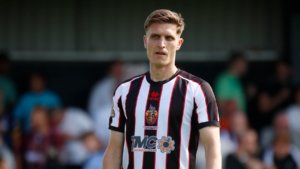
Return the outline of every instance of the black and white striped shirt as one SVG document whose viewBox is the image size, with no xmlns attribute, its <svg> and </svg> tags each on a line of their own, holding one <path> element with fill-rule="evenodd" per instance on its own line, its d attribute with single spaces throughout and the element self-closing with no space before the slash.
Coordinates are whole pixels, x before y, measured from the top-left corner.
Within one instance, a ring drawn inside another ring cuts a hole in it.
<svg viewBox="0 0 300 169">
<path fill-rule="evenodd" d="M 123 83 L 117 88 L 113 97 L 113 112 L 110 120 L 110 124 L 109 128 L 116 131 L 123 132 L 125 137 L 123 154 L 122 167 L 125 169 L 195 169 L 195 160 L 199 137 L 199 129 L 208 126 L 219 126 L 219 119 L 218 110 L 214 94 L 209 84 L 200 78 L 179 69 L 170 79 L 164 81 L 156 82 L 151 80 L 149 72 L 133 78 Z"/>
</svg>

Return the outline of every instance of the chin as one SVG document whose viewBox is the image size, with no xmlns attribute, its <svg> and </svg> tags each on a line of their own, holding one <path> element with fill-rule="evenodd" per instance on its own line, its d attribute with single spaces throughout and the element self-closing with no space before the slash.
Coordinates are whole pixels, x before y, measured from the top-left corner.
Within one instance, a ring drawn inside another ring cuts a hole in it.
<svg viewBox="0 0 300 169">
<path fill-rule="evenodd" d="M 152 65 L 156 67 L 165 67 L 169 64 L 163 63 L 153 63 Z"/>
</svg>

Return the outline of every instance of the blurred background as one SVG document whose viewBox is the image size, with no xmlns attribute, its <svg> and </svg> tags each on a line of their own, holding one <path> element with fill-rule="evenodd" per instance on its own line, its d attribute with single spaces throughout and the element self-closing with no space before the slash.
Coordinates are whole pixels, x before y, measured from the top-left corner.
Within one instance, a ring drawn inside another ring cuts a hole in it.
<svg viewBox="0 0 300 169">
<path fill-rule="evenodd" d="M 257 169 L 261 168 L 272 169 L 300 169 L 300 66 L 300 8 L 294 0 L 231 0 L 227 1 L 217 0 L 201 0 L 197 1 L 169 0 L 160 1 L 156 0 L 131 1 L 103 0 L 31 0 L 27 1 L 15 0 L 0 0 L 0 131 L 1 135 L 0 146 L 0 169 L 41 169 L 46 168 L 65 169 L 80 168 L 89 169 L 100 168 L 102 156 L 109 138 L 108 121 L 110 114 L 112 93 L 117 84 L 130 77 L 148 71 L 146 52 L 143 46 L 144 22 L 149 13 L 156 9 L 165 8 L 173 10 L 182 14 L 186 23 L 186 28 L 182 36 L 185 40 L 182 48 L 177 55 L 177 66 L 208 81 L 214 89 L 219 106 L 221 121 L 221 133 L 223 165 L 227 169 Z M 205 168 L 203 149 L 200 143 L 197 159 L 198 168 Z"/>
</svg>

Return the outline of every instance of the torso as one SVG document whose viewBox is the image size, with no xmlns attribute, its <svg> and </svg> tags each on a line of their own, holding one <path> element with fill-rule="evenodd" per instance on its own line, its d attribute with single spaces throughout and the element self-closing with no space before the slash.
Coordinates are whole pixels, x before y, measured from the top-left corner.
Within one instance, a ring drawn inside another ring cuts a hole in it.
<svg viewBox="0 0 300 169">
<path fill-rule="evenodd" d="M 207 110 L 208 109 L 205 98 L 205 93 L 198 93 L 202 96 L 197 96 L 197 100 L 202 100 L 196 104 L 195 101 L 195 93 L 200 87 L 202 91 L 201 83 L 206 82 L 183 71 L 179 71 L 169 79 L 165 81 L 157 82 L 153 82 L 150 78 L 149 73 L 137 77 L 128 82 L 123 84 L 122 93 L 118 102 L 119 107 L 124 115 L 125 127 L 125 133 L 124 154 L 123 161 L 128 168 L 145 168 L 149 169 L 160 168 L 195 168 L 195 156 L 198 145 L 199 131 L 199 123 L 211 120 L 218 121 L 217 112 L 214 112 L 210 118 L 208 114 L 197 114 L 196 109 L 200 106 Z"/>
</svg>

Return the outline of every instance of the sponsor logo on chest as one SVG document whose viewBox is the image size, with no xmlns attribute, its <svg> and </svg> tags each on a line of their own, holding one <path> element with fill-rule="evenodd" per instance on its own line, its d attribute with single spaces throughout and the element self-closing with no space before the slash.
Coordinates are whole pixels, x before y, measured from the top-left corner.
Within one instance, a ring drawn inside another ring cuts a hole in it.
<svg viewBox="0 0 300 169">
<path fill-rule="evenodd" d="M 132 145 L 131 150 L 134 151 L 151 152 L 155 152 L 160 149 L 161 153 L 166 153 L 168 154 L 172 152 L 175 148 L 175 141 L 169 136 L 162 136 L 161 139 L 159 139 L 155 136 L 146 136 L 143 138 L 140 136 L 133 136 L 131 137 Z"/>
</svg>

